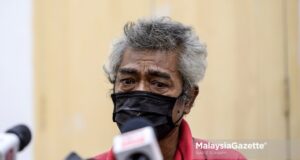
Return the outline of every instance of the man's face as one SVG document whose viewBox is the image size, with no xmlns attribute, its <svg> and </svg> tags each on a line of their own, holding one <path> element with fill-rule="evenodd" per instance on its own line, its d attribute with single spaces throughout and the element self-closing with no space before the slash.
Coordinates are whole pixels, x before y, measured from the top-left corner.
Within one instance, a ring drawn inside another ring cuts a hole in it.
<svg viewBox="0 0 300 160">
<path fill-rule="evenodd" d="M 145 91 L 159 94 L 172 97 L 178 97 L 182 92 L 182 84 L 183 84 L 181 76 L 177 69 L 178 65 L 178 57 L 177 59 L 178 54 L 162 51 L 144 51 L 131 49 L 127 49 L 124 54 L 120 65 L 117 74 L 115 85 L 115 93 L 123 92 L 138 91 Z M 174 107 L 173 112 L 173 122 L 179 119 L 183 112 L 185 108 L 184 103 L 177 101 Z"/>
</svg>

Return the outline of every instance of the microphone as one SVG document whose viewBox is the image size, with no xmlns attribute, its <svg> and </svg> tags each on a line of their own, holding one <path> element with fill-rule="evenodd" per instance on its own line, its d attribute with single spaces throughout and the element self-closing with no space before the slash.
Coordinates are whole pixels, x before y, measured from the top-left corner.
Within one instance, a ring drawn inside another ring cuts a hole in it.
<svg viewBox="0 0 300 160">
<path fill-rule="evenodd" d="M 156 139 L 155 133 L 151 124 L 151 123 L 144 119 L 140 118 L 134 118 L 129 120 L 125 123 L 121 129 L 122 134 L 115 137 L 113 143 L 113 152 L 117 160 L 162 160 L 163 158 Z"/>
<path fill-rule="evenodd" d="M 22 151 L 29 143 L 31 140 L 31 133 L 28 127 L 24 125 L 18 125 L 14 127 L 7 130 L 6 133 L 5 133 L 0 134 L 0 160 L 16 160 L 16 154 L 18 151 Z"/>
<path fill-rule="evenodd" d="M 82 159 L 77 153 L 73 152 L 72 152 L 64 159 L 67 160 L 82 160 Z"/>
</svg>

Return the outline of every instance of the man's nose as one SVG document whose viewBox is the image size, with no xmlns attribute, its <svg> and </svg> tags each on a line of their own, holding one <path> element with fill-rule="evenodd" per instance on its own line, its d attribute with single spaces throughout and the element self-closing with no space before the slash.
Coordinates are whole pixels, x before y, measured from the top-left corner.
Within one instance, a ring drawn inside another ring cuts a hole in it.
<svg viewBox="0 0 300 160">
<path fill-rule="evenodd" d="M 137 91 L 146 91 L 150 92 L 150 89 L 148 84 L 144 81 L 140 81 L 135 89 Z"/>
</svg>

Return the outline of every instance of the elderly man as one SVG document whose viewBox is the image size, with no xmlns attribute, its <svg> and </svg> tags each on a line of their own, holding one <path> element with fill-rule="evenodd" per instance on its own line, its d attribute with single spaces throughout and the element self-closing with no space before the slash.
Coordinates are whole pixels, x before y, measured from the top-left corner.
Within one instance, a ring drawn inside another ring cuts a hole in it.
<svg viewBox="0 0 300 160">
<path fill-rule="evenodd" d="M 161 18 L 142 19 L 134 23 L 129 23 L 124 26 L 124 34 L 113 46 L 109 62 L 104 68 L 110 81 L 113 85 L 113 92 L 112 97 L 114 104 L 113 122 L 116 122 L 119 128 L 129 119 L 140 116 L 152 122 L 156 133 L 161 151 L 165 160 L 218 159 L 245 159 L 242 155 L 235 151 L 222 149 L 217 152 L 214 150 L 196 148 L 195 144 L 199 142 L 207 143 L 207 142 L 193 138 L 188 124 L 182 117 L 189 113 L 198 94 L 199 91 L 197 83 L 204 77 L 206 66 L 206 59 L 207 53 L 205 45 L 201 43 L 192 28 L 174 21 L 166 17 Z M 97 160 L 113 160 L 114 156 L 111 150 L 96 157 Z"/>
</svg>

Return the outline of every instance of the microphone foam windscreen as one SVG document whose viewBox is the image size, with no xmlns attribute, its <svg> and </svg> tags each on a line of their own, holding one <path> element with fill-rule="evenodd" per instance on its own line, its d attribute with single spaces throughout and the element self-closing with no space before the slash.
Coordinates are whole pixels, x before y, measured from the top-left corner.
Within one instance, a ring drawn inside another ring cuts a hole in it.
<svg viewBox="0 0 300 160">
<path fill-rule="evenodd" d="M 21 151 L 28 145 L 31 140 L 31 134 L 30 130 L 27 126 L 23 125 L 18 125 L 6 131 L 6 133 L 11 133 L 16 135 L 19 139 L 20 140 L 19 151 Z"/>
</svg>

